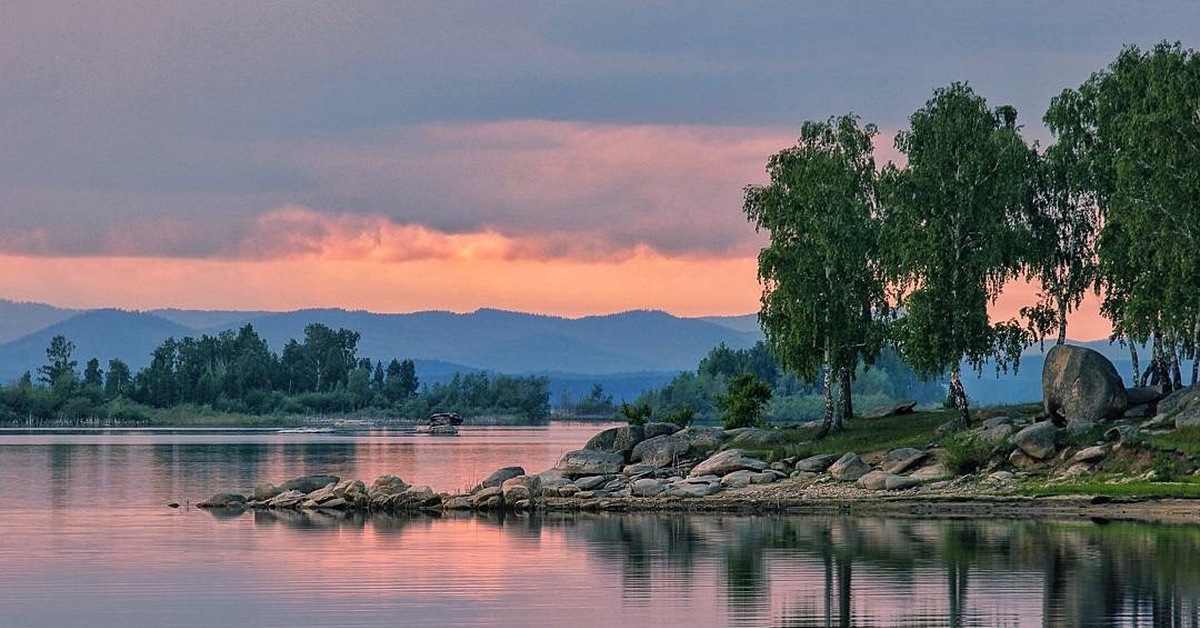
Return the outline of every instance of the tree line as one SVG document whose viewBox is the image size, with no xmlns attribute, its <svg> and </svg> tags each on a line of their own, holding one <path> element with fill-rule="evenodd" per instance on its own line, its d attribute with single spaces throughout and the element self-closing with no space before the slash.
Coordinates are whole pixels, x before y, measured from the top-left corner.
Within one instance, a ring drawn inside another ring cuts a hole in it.
<svg viewBox="0 0 1200 628">
<path fill-rule="evenodd" d="M 46 350 L 46 363 L 33 374 L 27 372 L 13 385 L 0 389 L 0 422 L 76 424 L 89 421 L 107 424 L 146 423 L 153 409 L 189 407 L 249 415 L 371 412 L 393 417 L 422 418 L 431 412 L 457 412 L 464 415 L 517 415 L 529 421 L 542 421 L 549 415 L 549 385 L 545 377 L 518 377 L 483 373 L 457 374 L 447 381 L 422 386 L 411 358 L 380 361 L 358 356 L 359 332 L 314 323 L 305 327 L 303 340 L 290 339 L 277 355 L 249 323 L 238 330 L 199 337 L 169 338 L 152 351 L 149 364 L 135 374 L 122 359 L 110 359 L 105 370 L 97 358 L 88 359 L 81 373 L 74 357 L 75 345 L 63 336 L 54 336 Z"/>
<path fill-rule="evenodd" d="M 851 114 L 803 124 L 796 144 L 768 158 L 769 183 L 745 187 L 743 213 L 770 240 L 759 256 L 759 278 L 764 286 L 759 317 L 770 347 L 783 368 L 808 381 L 822 376 L 825 403 L 822 432 L 841 429 L 852 412 L 851 380 L 890 346 L 923 377 L 948 375 L 949 396 L 964 426 L 971 419 L 959 366 L 964 363 L 978 370 L 990 358 L 1001 368 L 1016 367 L 1023 348 L 1049 337 L 1065 342 L 1068 317 L 1089 291 L 1102 297 L 1102 313 L 1113 325 L 1113 340 L 1131 347 L 1136 384 L 1159 384 L 1168 390 L 1182 386 L 1181 360 L 1193 359 L 1191 382 L 1196 383 L 1200 340 L 1200 85 L 1200 54 L 1165 41 L 1148 51 L 1128 46 L 1108 67 L 1054 98 L 1042 118 L 1055 140 L 1044 148 L 1023 138 L 1013 106 L 992 107 L 965 82 L 938 88 L 893 140 L 905 163 L 876 167 L 872 143 L 879 129 Z M 1039 298 L 1011 320 L 993 321 L 987 312 L 1007 282 L 1024 278 L 1040 287 Z M 1149 368 L 1139 371 L 1136 348 L 1150 345 Z"/>
</svg>

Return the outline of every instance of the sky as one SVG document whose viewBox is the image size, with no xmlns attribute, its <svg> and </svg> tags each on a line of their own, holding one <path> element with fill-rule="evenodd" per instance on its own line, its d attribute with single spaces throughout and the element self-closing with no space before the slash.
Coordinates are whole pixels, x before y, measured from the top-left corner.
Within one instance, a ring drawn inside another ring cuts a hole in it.
<svg viewBox="0 0 1200 628">
<path fill-rule="evenodd" d="M 1200 3 L 1099 1 L 723 2 L 222 2 L 61 2 L 6 2 L 0 45 L 0 298 L 82 307 L 241 309 L 340 307 L 386 312 L 489 307 L 572 316 L 654 308 L 686 316 L 746 314 L 758 307 L 755 255 L 764 242 L 740 212 L 744 185 L 764 182 L 766 157 L 792 144 L 801 123 L 851 112 L 879 125 L 878 161 L 897 158 L 890 141 L 939 86 L 965 80 L 992 105 L 1013 104 L 1029 140 L 1050 141 L 1039 121 L 1051 97 L 1108 65 L 1125 44 L 1149 46 L 1164 39 L 1200 47 Z M 1079 336 L 1103 337 L 1107 330 L 1090 302 L 1074 324 Z M 1031 298 L 1032 288 L 1015 285 L 996 308 L 1001 316 Z"/>
</svg>

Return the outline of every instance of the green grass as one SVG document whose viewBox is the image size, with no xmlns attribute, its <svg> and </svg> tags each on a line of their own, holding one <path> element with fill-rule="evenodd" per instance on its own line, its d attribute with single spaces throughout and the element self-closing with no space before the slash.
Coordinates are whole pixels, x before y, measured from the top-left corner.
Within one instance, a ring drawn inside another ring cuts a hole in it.
<svg viewBox="0 0 1200 628">
<path fill-rule="evenodd" d="M 1158 448 L 1175 450 L 1192 456 L 1200 455 L 1200 426 L 1190 426 L 1166 433 L 1145 435 L 1141 440 Z"/>
<path fill-rule="evenodd" d="M 819 441 L 814 441 L 816 428 L 804 428 L 785 430 L 783 443 L 773 451 L 773 460 L 791 456 L 804 457 L 818 454 L 854 452 L 858 453 L 903 447 L 924 447 L 937 439 L 936 432 L 938 427 L 954 418 L 957 411 L 947 409 L 921 412 L 878 419 L 864 419 L 857 417 L 850 420 L 845 431 L 831 434 Z"/>
<path fill-rule="evenodd" d="M 1174 482 L 1154 482 L 1141 480 L 1115 483 L 1094 478 L 1072 482 L 1031 482 L 1021 489 L 1022 493 L 1033 496 L 1086 495 L 1100 495 L 1115 498 L 1200 498 L 1200 478 L 1189 476 Z"/>
</svg>

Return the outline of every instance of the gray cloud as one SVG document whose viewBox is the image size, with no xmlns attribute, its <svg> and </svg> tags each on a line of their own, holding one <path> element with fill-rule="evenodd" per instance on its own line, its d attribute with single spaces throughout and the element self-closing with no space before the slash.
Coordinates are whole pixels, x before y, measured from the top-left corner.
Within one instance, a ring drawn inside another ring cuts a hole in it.
<svg viewBox="0 0 1200 628">
<path fill-rule="evenodd" d="M 643 243 L 668 253 L 722 254 L 752 250 L 757 240 L 738 212 L 741 185 L 758 176 L 767 155 L 789 142 L 788 127 L 850 110 L 893 130 L 941 84 L 966 79 L 995 103 L 1014 103 L 1033 136 L 1045 138 L 1037 122 L 1050 97 L 1106 65 L 1125 43 L 1151 45 L 1164 37 L 1197 46 L 1200 4 L 1192 2 L 1025 2 L 559 3 L 390 2 L 8 3 L 0 31 L 0 250 L 45 255 L 123 254 L 210 257 L 239 255 L 261 216 L 292 204 L 330 215 L 380 216 L 398 225 L 419 224 L 447 234 L 492 230 L 518 238 L 542 237 L 547 251 L 600 256 Z"/>
</svg>

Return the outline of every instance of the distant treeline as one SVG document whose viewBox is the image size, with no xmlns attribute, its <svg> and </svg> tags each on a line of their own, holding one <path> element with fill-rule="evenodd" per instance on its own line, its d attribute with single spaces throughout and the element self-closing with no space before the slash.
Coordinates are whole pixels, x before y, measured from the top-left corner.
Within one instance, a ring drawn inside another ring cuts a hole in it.
<svg viewBox="0 0 1200 628">
<path fill-rule="evenodd" d="M 694 371 L 683 372 L 662 388 L 644 393 L 633 405 L 648 408 L 650 420 L 679 420 L 678 416 L 704 423 L 721 423 L 722 412 L 718 400 L 728 393 L 730 383 L 740 375 L 749 374 L 769 387 L 772 393 L 764 411 L 764 419 L 775 422 L 801 422 L 820 418 L 823 410 L 823 378 L 818 376 L 814 381 L 805 381 L 784 370 L 765 343 L 760 342 L 749 349 L 734 349 L 722 344 L 710 351 Z M 946 396 L 944 379 L 923 380 L 895 352 L 886 348 L 870 366 L 860 366 L 853 380 L 854 393 L 864 408 L 905 399 L 913 399 L 924 405 L 942 403 Z M 592 398 L 600 396 L 595 391 Z"/>
<path fill-rule="evenodd" d="M 61 335 L 53 338 L 46 351 L 47 362 L 34 374 L 27 371 L 15 384 L 0 389 L 0 424 L 118 425 L 150 423 L 155 409 L 193 408 L 216 412 L 252 415 L 293 415 L 371 413 L 398 418 L 422 418 L 433 412 L 457 412 L 465 416 L 490 415 L 514 415 L 528 421 L 543 421 L 549 416 L 549 387 L 547 378 L 481 374 L 455 375 L 450 381 L 422 387 L 412 359 L 392 359 L 386 363 L 356 356 L 360 333 L 316 323 L 306 326 L 303 341 L 289 340 L 277 355 L 250 325 L 213 336 L 169 338 L 152 352 L 150 364 L 135 375 L 121 359 L 110 359 L 105 370 L 97 358 L 90 358 L 79 373 L 73 343 Z"/>
</svg>

